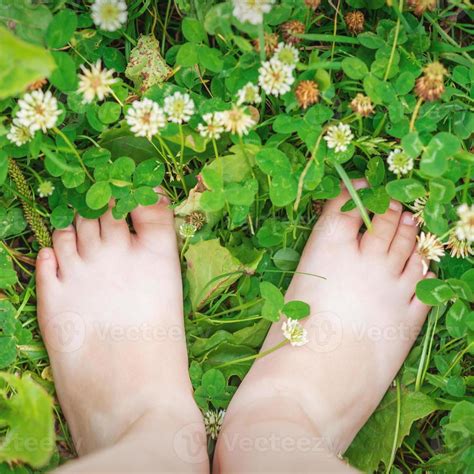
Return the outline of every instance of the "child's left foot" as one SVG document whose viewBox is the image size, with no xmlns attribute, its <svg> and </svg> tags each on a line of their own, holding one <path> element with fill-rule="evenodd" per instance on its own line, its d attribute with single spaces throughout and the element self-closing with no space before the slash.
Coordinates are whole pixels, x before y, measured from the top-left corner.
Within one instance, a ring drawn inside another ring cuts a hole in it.
<svg viewBox="0 0 474 474">
<path fill-rule="evenodd" d="M 201 414 L 194 401 L 189 380 L 182 307 L 182 286 L 173 215 L 163 198 L 157 205 L 135 209 L 131 214 L 136 234 L 131 233 L 125 220 L 114 220 L 110 210 L 98 220 L 78 218 L 75 227 L 55 231 L 53 237 L 54 249 L 42 249 L 37 262 L 38 308 L 40 326 L 51 361 L 57 393 L 79 454 L 84 454 L 112 445 L 129 434 L 131 427 L 144 425 L 154 427 L 157 437 L 148 436 L 152 452 L 163 450 L 186 463 L 188 453 L 179 454 L 179 444 L 191 443 L 190 449 L 203 450 L 198 465 L 207 465 L 204 425 Z"/>
</svg>

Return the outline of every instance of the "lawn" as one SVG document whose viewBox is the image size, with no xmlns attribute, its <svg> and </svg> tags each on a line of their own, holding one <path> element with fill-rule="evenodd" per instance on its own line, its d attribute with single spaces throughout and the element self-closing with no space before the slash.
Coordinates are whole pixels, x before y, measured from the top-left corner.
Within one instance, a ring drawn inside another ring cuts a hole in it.
<svg viewBox="0 0 474 474">
<path fill-rule="evenodd" d="M 196 400 L 208 423 L 210 454 L 214 447 L 218 421 L 259 350 L 270 324 L 284 315 L 300 321 L 311 310 L 305 302 L 284 303 L 283 296 L 324 201 L 339 194 L 341 181 L 346 183 L 352 196 L 343 209 L 357 208 L 369 228 L 371 214 L 385 213 L 392 197 L 414 212 L 421 230 L 420 251 L 438 278 L 419 282 L 416 296 L 433 307 L 423 330 L 386 397 L 344 455 L 352 465 L 366 472 L 471 472 L 474 468 L 474 375 L 473 261 L 474 213 L 472 187 L 474 114 L 473 9 L 469 1 L 403 0 L 261 0 L 262 14 L 249 14 L 242 1 L 192 0 L 97 0 L 93 2 L 62 0 L 0 0 L 0 286 L 1 472 L 32 473 L 49 471 L 76 454 L 56 397 L 51 371 L 36 319 L 35 258 L 40 248 L 51 244 L 51 231 L 69 226 L 77 214 L 91 219 L 103 215 L 111 198 L 115 198 L 114 217 L 123 219 L 138 205 L 153 205 L 158 198 L 153 189 L 160 184 L 174 204 L 182 263 L 190 373 Z M 370 187 L 355 192 L 350 179 L 365 177 Z"/>
</svg>

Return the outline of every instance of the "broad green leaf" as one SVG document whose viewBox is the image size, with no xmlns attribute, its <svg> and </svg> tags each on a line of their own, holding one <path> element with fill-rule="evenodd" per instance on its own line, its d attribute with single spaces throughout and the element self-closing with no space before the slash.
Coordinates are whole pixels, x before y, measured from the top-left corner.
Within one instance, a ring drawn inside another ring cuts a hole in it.
<svg viewBox="0 0 474 474">
<path fill-rule="evenodd" d="M 284 175 L 277 175 L 272 178 L 270 189 L 270 197 L 273 204 L 278 207 L 283 207 L 294 202 L 296 198 L 297 194 L 297 188 L 298 184 L 295 178 L 291 174 L 286 176 Z"/>
<path fill-rule="evenodd" d="M 181 25 L 184 37 L 190 42 L 196 43 L 205 42 L 207 41 L 207 35 L 205 30 L 202 24 L 198 19 L 190 17 L 185 17 L 182 22 Z"/>
<path fill-rule="evenodd" d="M 63 52 L 52 52 L 57 67 L 51 75 L 50 82 L 62 92 L 67 92 L 76 90 L 78 81 L 76 70 L 76 66 L 71 56 Z"/>
<path fill-rule="evenodd" d="M 414 159 L 418 157 L 421 152 L 423 148 L 423 144 L 421 141 L 417 132 L 412 132 L 407 134 L 402 138 L 401 142 L 403 150 L 407 155 Z"/>
<path fill-rule="evenodd" d="M 389 182 L 386 186 L 386 190 L 390 197 L 396 200 L 403 202 L 411 202 L 418 198 L 422 197 L 426 195 L 426 191 L 422 183 L 414 178 L 406 178 L 393 181 Z"/>
<path fill-rule="evenodd" d="M 192 43 L 185 43 L 180 46 L 176 59 L 176 64 L 185 67 L 189 67 L 195 65 L 198 61 L 198 49 L 196 45 Z"/>
<path fill-rule="evenodd" d="M 63 229 L 72 224 L 74 217 L 74 210 L 65 205 L 60 205 L 53 210 L 50 217 L 51 224 L 54 228 L 59 229 Z"/>
<path fill-rule="evenodd" d="M 344 72 L 349 78 L 357 80 L 363 79 L 369 72 L 367 66 L 363 61 L 356 57 L 349 57 L 342 60 L 342 68 Z"/>
<path fill-rule="evenodd" d="M 295 270 L 297 266 L 300 259 L 300 255 L 297 251 L 293 249 L 288 247 L 288 248 L 279 249 L 272 258 L 275 265 L 279 269 L 287 271 L 291 271 Z"/>
<path fill-rule="evenodd" d="M 454 198 L 455 194 L 455 186 L 453 182 L 447 179 L 439 178 L 434 178 L 429 181 L 429 187 L 430 191 L 429 194 L 431 200 L 443 203 L 449 203 Z"/>
<path fill-rule="evenodd" d="M 16 272 L 13 267 L 13 263 L 10 256 L 8 255 L 3 247 L 0 247 L 0 289 L 4 289 L 14 284 L 18 281 Z"/>
<path fill-rule="evenodd" d="M 46 34 L 46 41 L 49 48 L 60 48 L 66 45 L 74 33 L 77 27 L 77 16 L 72 10 L 64 9 L 58 12 L 53 18 L 53 19 L 49 25 Z"/>
<path fill-rule="evenodd" d="M 24 462 L 35 468 L 40 468 L 48 462 L 53 452 L 55 435 L 53 413 L 53 401 L 43 388 L 33 381 L 30 376 L 24 375 L 21 379 L 12 374 L 0 373 L 1 377 L 14 389 L 14 393 L 8 398 L 3 392 L 0 404 L 0 423 L 8 430 L 0 446 L 0 462 L 7 462 L 11 463 Z"/>
<path fill-rule="evenodd" d="M 225 391 L 226 385 L 226 381 L 224 375 L 219 370 L 215 369 L 211 369 L 203 374 L 202 379 L 202 386 L 206 392 L 208 396 L 213 397 L 221 395 Z"/>
<path fill-rule="evenodd" d="M 298 301 L 294 300 L 295 301 L 290 301 L 286 303 L 282 309 L 282 312 L 289 318 L 298 320 L 306 317 L 310 315 L 310 306 L 306 303 L 302 301 Z"/>
<path fill-rule="evenodd" d="M 258 152 L 255 158 L 257 164 L 262 171 L 266 174 L 272 176 L 286 176 L 291 173 L 291 166 L 287 156 L 282 152 L 276 148 L 265 148 Z"/>
<path fill-rule="evenodd" d="M 372 416 L 360 431 L 345 454 L 351 465 L 364 472 L 375 472 L 381 462 L 387 467 L 390 461 L 397 421 L 397 398 L 395 389 L 390 389 Z M 409 433 L 412 425 L 415 421 L 428 415 L 439 408 L 434 400 L 421 392 L 411 392 L 403 388 L 401 392 L 400 405 L 400 420 L 396 447 L 398 448 Z"/>
<path fill-rule="evenodd" d="M 416 285 L 416 295 L 419 300 L 428 305 L 439 305 L 448 301 L 455 295 L 453 289 L 449 286 L 447 282 L 435 278 L 422 280 Z"/>
<path fill-rule="evenodd" d="M 444 174 L 448 167 L 448 159 L 452 157 L 460 148 L 460 143 L 458 137 L 446 132 L 440 132 L 431 139 L 422 156 L 420 164 L 420 170 L 427 175 L 433 177 L 437 177 Z"/>
<path fill-rule="evenodd" d="M 231 254 L 229 250 L 223 247 L 217 238 L 211 240 L 203 241 L 190 245 L 185 255 L 187 266 L 186 276 L 189 283 L 189 291 L 191 303 L 194 310 L 198 309 L 204 305 L 209 300 L 222 292 L 238 279 L 245 273 L 253 273 L 261 257 L 257 257 L 256 261 L 248 265 L 244 265 Z"/>
<path fill-rule="evenodd" d="M 56 66 L 55 62 L 50 53 L 41 47 L 27 43 L 21 40 L 8 30 L 0 26 L 0 100 L 12 96 L 16 95 L 24 91 L 28 85 L 37 80 L 49 77 Z"/>
<path fill-rule="evenodd" d="M 98 181 L 91 186 L 87 192 L 86 197 L 86 202 L 89 207 L 94 210 L 100 209 L 106 206 L 109 202 L 111 198 L 112 194 L 111 188 L 109 183 L 105 181 Z"/>
</svg>

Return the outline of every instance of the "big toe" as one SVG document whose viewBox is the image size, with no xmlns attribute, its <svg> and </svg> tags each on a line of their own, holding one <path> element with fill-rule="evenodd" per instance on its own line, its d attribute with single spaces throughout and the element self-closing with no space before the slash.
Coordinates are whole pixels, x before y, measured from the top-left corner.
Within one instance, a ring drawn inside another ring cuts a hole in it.
<svg viewBox="0 0 474 474">
<path fill-rule="evenodd" d="M 344 205 L 351 197 L 347 189 L 343 188 L 339 196 L 327 202 L 324 207 L 322 214 L 314 228 L 314 233 L 318 238 L 322 238 L 334 242 L 347 243 L 351 241 L 356 242 L 359 231 L 362 224 L 362 220 L 359 210 L 356 208 L 349 211 L 342 211 L 341 209 Z M 353 185 L 356 190 L 367 187 L 367 181 L 363 180 L 353 180 Z"/>
<path fill-rule="evenodd" d="M 402 210 L 402 205 L 396 201 L 391 201 L 388 210 L 383 214 L 378 214 L 373 217 L 372 222 L 372 230 L 365 232 L 360 243 L 361 250 L 365 252 L 371 252 L 377 254 L 386 254 L 396 233 L 398 226 Z"/>
<path fill-rule="evenodd" d="M 136 233 L 136 240 L 138 244 L 143 245 L 152 250 L 171 249 L 176 249 L 176 240 L 173 211 L 169 208 L 169 199 L 162 194 L 160 198 L 156 204 L 148 206 L 140 206 L 133 210 L 131 214 L 134 229 Z"/>
</svg>

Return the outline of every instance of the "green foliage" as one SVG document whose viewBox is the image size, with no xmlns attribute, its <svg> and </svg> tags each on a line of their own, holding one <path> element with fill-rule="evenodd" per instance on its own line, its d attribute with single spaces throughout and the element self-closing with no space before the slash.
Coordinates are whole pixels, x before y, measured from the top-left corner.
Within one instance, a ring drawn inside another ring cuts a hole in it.
<svg viewBox="0 0 474 474">
<path fill-rule="evenodd" d="M 430 265 L 438 277 L 420 282 L 415 292 L 420 301 L 434 306 L 427 323 L 399 374 L 400 399 L 392 388 L 346 454 L 352 463 L 363 470 L 383 472 L 393 463 L 394 472 L 467 472 L 473 464 L 472 399 L 473 312 L 474 274 L 469 244 L 461 256 L 445 245 L 455 236 L 460 204 L 472 205 L 472 187 L 474 114 L 472 108 L 474 77 L 469 41 L 471 12 L 465 2 L 450 2 L 422 16 L 415 16 L 407 2 L 390 4 L 380 0 L 346 0 L 337 5 L 324 1 L 315 13 L 301 0 L 277 1 L 265 18 L 264 31 L 282 36 L 282 24 L 291 19 L 305 24 L 290 90 L 280 96 L 260 93 L 261 102 L 243 108 L 257 123 L 241 136 L 223 131 L 215 141 L 198 133 L 207 113 L 228 111 L 245 83 L 257 84 L 262 57 L 255 47 L 259 39 L 258 27 L 234 19 L 230 1 L 128 2 L 128 23 L 112 33 L 96 27 L 90 15 L 90 2 L 5 0 L 0 2 L 0 316 L 0 367 L 15 393 L 0 405 L 0 419 L 9 421 L 5 439 L 26 436 L 46 440 L 47 448 L 27 453 L 8 443 L 0 448 L 4 461 L 20 461 L 17 472 L 37 472 L 50 458 L 53 419 L 49 397 L 27 376 L 17 380 L 12 373 L 30 373 L 48 389 L 54 391 L 43 370 L 49 365 L 36 322 L 33 259 L 40 246 L 49 245 L 49 232 L 72 224 L 76 214 L 90 219 L 99 217 L 112 205 L 114 218 L 124 218 L 139 205 L 151 205 L 159 199 L 154 189 L 160 185 L 172 202 L 179 225 L 185 222 L 197 223 L 195 235 L 180 241 L 184 280 L 185 314 L 191 377 L 198 405 L 204 410 L 226 408 L 265 339 L 269 326 L 283 316 L 303 320 L 312 309 L 303 301 L 286 301 L 284 296 L 310 232 L 320 213 L 320 202 L 339 195 L 341 179 L 366 178 L 370 186 L 355 193 L 342 209 L 383 214 L 393 198 L 415 213 L 424 232 L 432 232 L 445 246 L 446 255 Z M 177 92 L 189 94 L 195 106 L 193 115 L 181 125 L 169 121 L 151 138 L 133 133 L 126 119 L 134 102 L 148 98 L 163 108 L 166 99 Z M 9 136 L 24 93 L 35 86 L 52 92 L 60 113 L 53 127 L 35 131 L 30 140 L 18 146 Z M 81 74 L 99 61 L 115 78 L 108 95 L 88 102 L 78 88 Z M 434 101 L 419 101 L 415 88 L 425 66 L 437 59 L 447 69 L 443 94 Z M 341 122 L 349 126 L 354 137 L 346 149 L 336 152 L 325 139 L 329 127 Z M 314 81 L 319 91 L 318 101 L 302 108 L 294 91 L 302 81 Z M 344 15 L 355 9 L 365 13 L 365 30 L 356 35 L 349 31 Z M 400 148 L 413 165 L 399 174 L 390 164 L 390 152 Z M 369 97 L 374 110 L 360 115 L 352 102 L 358 93 Z M 59 423 L 62 452 L 71 442 L 66 429 Z M 40 195 L 39 186 L 48 181 L 52 194 Z M 56 453 L 51 466 L 61 457 Z"/>
</svg>

